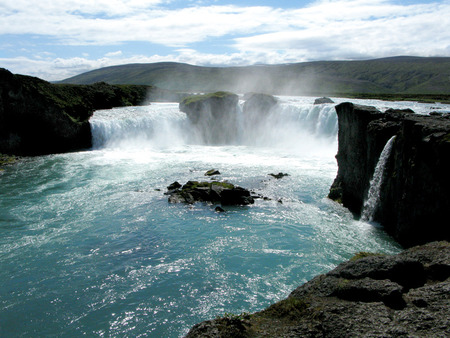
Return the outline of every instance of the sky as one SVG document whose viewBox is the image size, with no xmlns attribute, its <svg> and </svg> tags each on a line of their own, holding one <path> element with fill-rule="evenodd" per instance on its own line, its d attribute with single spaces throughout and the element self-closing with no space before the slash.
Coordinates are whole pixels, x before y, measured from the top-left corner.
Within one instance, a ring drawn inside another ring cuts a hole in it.
<svg viewBox="0 0 450 338">
<path fill-rule="evenodd" d="M 360 60 L 403 55 L 420 56 L 450 56 L 450 0 L 425 1 L 421 0 L 260 0 L 224 1 L 202 0 L 0 0 L 0 68 L 5 68 L 14 73 L 36 76 L 49 81 L 61 80 L 88 71 L 108 66 L 132 63 L 148 63 L 170 61 L 207 66 L 240 66 L 258 64 L 277 64 L 324 60 Z"/>
</svg>

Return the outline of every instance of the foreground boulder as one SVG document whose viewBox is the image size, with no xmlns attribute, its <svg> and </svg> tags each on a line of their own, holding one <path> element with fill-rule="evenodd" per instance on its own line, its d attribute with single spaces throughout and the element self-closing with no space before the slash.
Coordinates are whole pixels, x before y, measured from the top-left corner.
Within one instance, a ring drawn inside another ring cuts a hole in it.
<svg viewBox="0 0 450 338">
<path fill-rule="evenodd" d="M 136 105 L 142 103 L 145 99 L 148 87 L 144 86 L 114 86 L 103 83 L 98 83 L 91 85 L 61 85 L 53 84 L 34 77 L 18 75 L 14 75 L 5 69 L 0 69 L 0 153 L 20 155 L 35 155 L 73 151 L 91 147 L 91 134 L 89 120 L 95 109 L 106 109 L 119 106 Z"/>
<path fill-rule="evenodd" d="M 293 291 L 288 298 L 270 306 L 263 311 L 252 314 L 229 315 L 195 325 L 186 337 L 346 337 L 365 336 L 390 337 L 394 336 L 435 337 L 449 337 L 450 330 L 450 244 L 446 242 L 434 242 L 426 245 L 412 248 L 394 256 L 378 255 L 360 255 L 347 262 L 343 263 L 329 273 L 318 276 Z"/>
<path fill-rule="evenodd" d="M 391 153 L 384 170 L 384 179 L 380 189 L 379 205 L 374 214 L 374 221 L 378 222 L 403 245 L 407 247 L 436 240 L 450 240 L 448 213 L 450 209 L 450 176 L 450 114 L 428 116 L 415 114 L 410 110 L 389 110 L 383 113 L 373 107 L 356 105 L 351 103 L 343 103 L 336 106 L 339 127 L 337 160 L 338 164 L 338 174 L 330 190 L 329 197 L 339 201 L 357 215 L 361 214 L 364 201 L 367 197 L 371 179 L 381 153 L 386 143 L 392 136 L 396 136 L 392 148 Z"/>
<path fill-rule="evenodd" d="M 228 144 L 232 143 L 236 140 L 237 130 L 237 112 L 239 97 L 235 94 L 227 92 L 216 92 L 208 94 L 188 96 L 181 101 L 179 105 L 179 109 L 186 114 L 195 129 L 192 134 L 198 134 L 203 142 L 207 144 Z"/>
<path fill-rule="evenodd" d="M 229 183 L 213 181 L 214 182 L 208 182 L 188 181 L 185 185 L 181 186 L 177 181 L 168 186 L 168 193 L 169 197 L 168 201 L 171 203 L 183 203 L 192 204 L 196 202 L 202 202 L 219 203 L 223 205 L 246 205 L 253 204 L 254 200 L 249 191 L 243 188 L 235 186 Z"/>
</svg>

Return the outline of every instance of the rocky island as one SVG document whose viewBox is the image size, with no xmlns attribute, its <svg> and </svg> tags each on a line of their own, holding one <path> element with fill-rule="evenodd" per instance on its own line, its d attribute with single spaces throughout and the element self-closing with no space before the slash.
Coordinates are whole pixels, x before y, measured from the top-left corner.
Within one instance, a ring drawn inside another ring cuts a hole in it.
<svg viewBox="0 0 450 338">
<path fill-rule="evenodd" d="M 167 187 L 168 191 L 166 194 L 170 196 L 168 200 L 171 203 L 184 203 L 191 204 L 198 202 L 220 203 L 222 205 L 248 205 L 254 203 L 254 199 L 249 190 L 246 189 L 227 182 L 222 182 L 214 181 L 210 182 L 188 181 L 186 184 L 182 185 L 177 182 L 173 183 Z"/>
</svg>

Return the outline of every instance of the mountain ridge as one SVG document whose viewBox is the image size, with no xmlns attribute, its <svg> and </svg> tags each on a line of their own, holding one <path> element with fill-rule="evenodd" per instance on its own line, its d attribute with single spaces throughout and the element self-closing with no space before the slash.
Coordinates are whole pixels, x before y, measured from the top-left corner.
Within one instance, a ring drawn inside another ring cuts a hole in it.
<svg viewBox="0 0 450 338">
<path fill-rule="evenodd" d="M 446 94 L 450 92 L 450 57 L 430 57 L 399 56 L 378 59 L 347 61 L 318 61 L 271 65 L 260 65 L 224 67 L 200 66 L 174 62 L 138 63 L 105 67 L 87 72 L 64 80 L 58 83 L 89 84 L 97 82 L 105 82 L 111 84 L 127 84 L 150 85 L 169 90 L 185 92 L 202 92 L 229 91 L 242 93 L 249 92 L 262 92 L 281 95 L 325 95 L 357 93 L 406 94 Z"/>
</svg>

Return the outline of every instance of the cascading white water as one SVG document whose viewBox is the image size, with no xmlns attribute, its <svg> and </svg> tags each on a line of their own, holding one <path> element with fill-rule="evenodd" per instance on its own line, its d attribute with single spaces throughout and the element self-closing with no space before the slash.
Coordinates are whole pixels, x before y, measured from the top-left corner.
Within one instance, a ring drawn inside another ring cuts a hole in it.
<svg viewBox="0 0 450 338">
<path fill-rule="evenodd" d="M 118 108 L 96 111 L 90 122 L 93 140 L 93 149 L 106 148 L 163 147 L 170 146 L 184 143 L 182 128 L 187 122 L 186 115 L 178 110 L 178 104 L 172 103 L 155 103 L 148 106 Z"/>
<path fill-rule="evenodd" d="M 384 174 L 385 167 L 391 153 L 392 147 L 395 137 L 396 136 L 392 136 L 388 141 L 383 149 L 381 153 L 374 172 L 372 180 L 370 182 L 370 186 L 367 199 L 364 204 L 361 219 L 363 221 L 369 222 L 373 221 L 374 216 L 380 201 L 380 189 L 383 182 Z"/>
<path fill-rule="evenodd" d="M 218 140 L 227 140 L 224 144 L 275 147 L 284 147 L 290 149 L 302 149 L 306 151 L 310 151 L 321 142 L 328 148 L 330 144 L 336 144 L 337 128 L 337 116 L 333 105 L 316 105 L 295 101 L 281 101 L 269 114 L 262 116 L 249 116 L 243 113 L 241 107 L 236 108 L 236 115 L 229 122 L 216 126 L 192 125 L 185 114 L 179 111 L 177 103 L 154 103 L 150 106 L 117 108 L 116 109 L 96 111 L 90 121 L 93 138 L 93 149 L 108 148 L 165 147 L 169 146 L 191 144 L 204 145 L 219 144 L 213 140 L 215 134 Z M 209 129 L 205 131 L 198 128 Z"/>
</svg>

